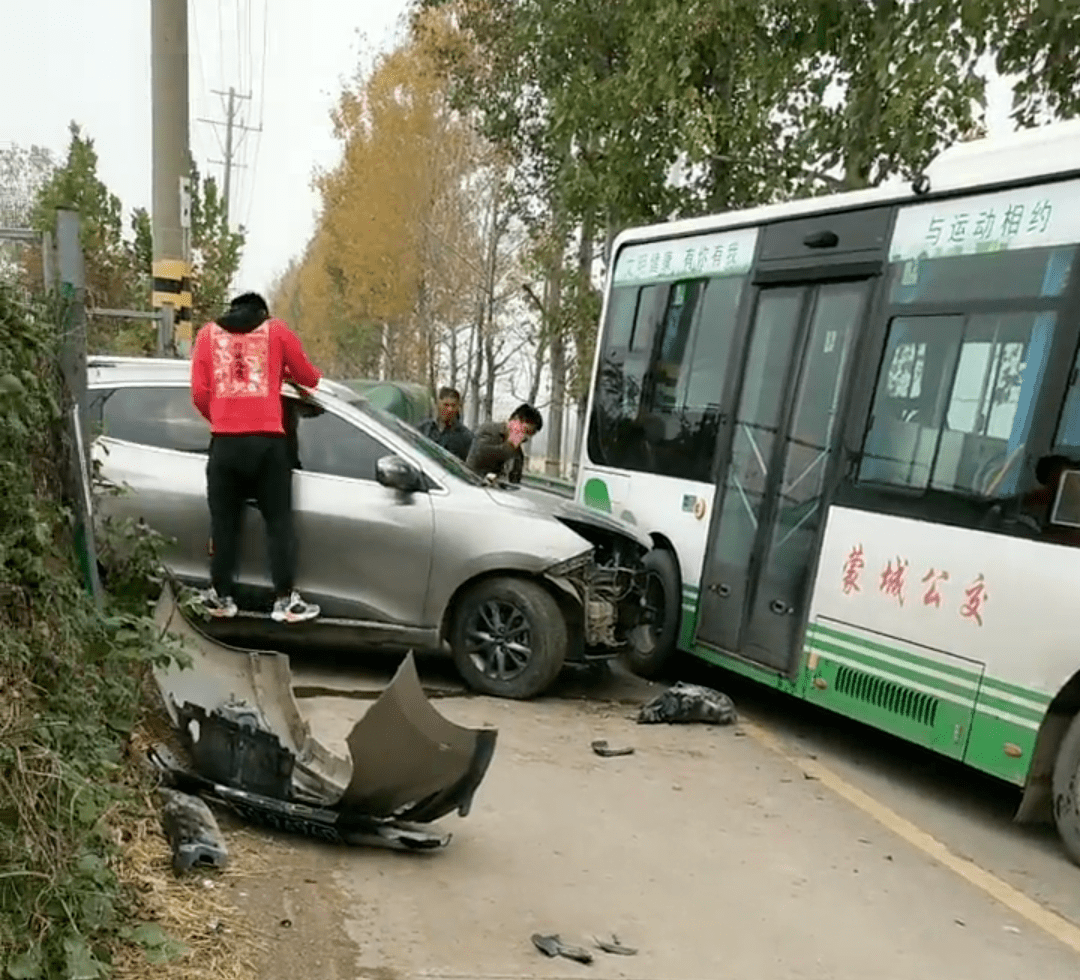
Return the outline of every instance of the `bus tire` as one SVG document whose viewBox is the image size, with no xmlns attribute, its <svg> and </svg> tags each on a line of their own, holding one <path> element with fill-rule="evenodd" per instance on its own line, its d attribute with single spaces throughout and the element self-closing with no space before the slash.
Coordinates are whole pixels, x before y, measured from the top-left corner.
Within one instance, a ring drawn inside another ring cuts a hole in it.
<svg viewBox="0 0 1080 980">
<path fill-rule="evenodd" d="M 1071 722 L 1059 746 L 1052 775 L 1052 801 L 1055 824 L 1066 851 L 1073 862 L 1080 865 L 1080 712 Z"/>
<path fill-rule="evenodd" d="M 655 547 L 645 556 L 644 565 L 649 575 L 648 600 L 661 603 L 660 621 L 649 628 L 653 648 L 646 650 L 632 642 L 626 656 L 627 664 L 635 675 L 645 678 L 654 678 L 659 674 L 675 654 L 682 614 L 681 584 L 678 567 L 674 556 L 667 548 Z"/>
</svg>

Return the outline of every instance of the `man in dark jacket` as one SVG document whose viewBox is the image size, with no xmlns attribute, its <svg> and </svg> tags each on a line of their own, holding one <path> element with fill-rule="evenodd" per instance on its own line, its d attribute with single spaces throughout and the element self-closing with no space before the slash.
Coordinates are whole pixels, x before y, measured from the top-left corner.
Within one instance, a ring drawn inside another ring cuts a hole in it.
<svg viewBox="0 0 1080 980">
<path fill-rule="evenodd" d="M 419 431 L 425 436 L 464 461 L 467 459 L 473 440 L 473 434 L 460 420 L 462 404 L 460 393 L 452 387 L 441 387 L 438 392 L 438 401 L 437 416 L 420 424 Z"/>
<path fill-rule="evenodd" d="M 191 388 L 194 405 L 210 423 L 212 435 L 207 471 L 212 540 L 211 587 L 202 600 L 213 616 L 231 618 L 238 612 L 233 590 L 245 501 L 254 496 L 265 522 L 271 574 L 276 596 L 271 618 L 279 622 L 299 622 L 319 616 L 319 607 L 304 601 L 294 587 L 294 552 L 292 530 L 292 466 L 283 415 L 282 383 L 285 379 L 306 387 L 316 387 L 322 375 L 309 361 L 297 336 L 280 320 L 271 318 L 265 299 L 252 292 L 235 298 L 226 314 L 199 330 L 192 353 Z"/>
<path fill-rule="evenodd" d="M 508 421 L 501 423 L 492 421 L 481 426 L 476 433 L 467 460 L 467 465 L 481 476 L 514 483 L 520 483 L 524 467 L 523 444 L 543 428 L 543 418 L 536 408 L 526 403 L 515 409 Z"/>
</svg>

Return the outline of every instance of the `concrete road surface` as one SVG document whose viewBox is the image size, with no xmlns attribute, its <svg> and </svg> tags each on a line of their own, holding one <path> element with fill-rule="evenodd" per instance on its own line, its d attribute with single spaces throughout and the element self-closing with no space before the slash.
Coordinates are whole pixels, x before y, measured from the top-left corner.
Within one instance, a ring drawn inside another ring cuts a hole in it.
<svg viewBox="0 0 1080 980">
<path fill-rule="evenodd" d="M 299 844 L 300 869 L 282 883 L 282 900 L 293 924 L 264 965 L 264 977 L 398 978 L 632 978 L 636 980 L 908 980 L 912 979 L 1063 980 L 1080 976 L 1080 870 L 1066 862 L 1048 831 L 1024 832 L 1008 823 L 1008 796 L 968 787 L 951 772 L 937 782 L 924 757 L 905 746 L 876 744 L 863 728 L 850 729 L 710 671 L 714 685 L 735 694 L 746 721 L 735 727 L 635 725 L 633 707 L 655 689 L 631 678 L 595 685 L 569 681 L 555 698 L 522 704 L 464 695 L 451 673 L 427 666 L 439 710 L 460 724 L 496 726 L 500 732 L 495 758 L 470 815 L 441 822 L 455 836 L 446 851 L 422 856 Z M 344 736 L 392 670 L 392 662 L 359 674 L 301 662 L 293 665 L 300 702 L 317 736 L 342 750 Z M 629 958 L 598 951 L 591 966 L 544 957 L 529 941 L 532 933 L 558 933 L 564 941 L 586 946 L 613 933 L 640 952 Z M 636 749 L 634 755 L 604 760 L 589 745 L 597 738 Z"/>
</svg>

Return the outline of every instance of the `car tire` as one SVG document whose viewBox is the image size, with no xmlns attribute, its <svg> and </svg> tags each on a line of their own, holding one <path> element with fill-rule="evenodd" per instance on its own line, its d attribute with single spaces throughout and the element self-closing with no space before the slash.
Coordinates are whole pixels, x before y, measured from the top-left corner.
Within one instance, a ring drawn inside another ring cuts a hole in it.
<svg viewBox="0 0 1080 980">
<path fill-rule="evenodd" d="M 632 640 L 626 655 L 626 662 L 632 672 L 641 678 L 653 678 L 658 676 L 676 653 L 678 636 L 682 615 L 681 586 L 677 561 L 669 549 L 655 546 L 645 557 L 643 562 L 649 577 L 647 596 L 650 602 L 658 602 L 662 605 L 659 623 L 650 627 L 653 646 L 651 650 L 644 650 L 635 646 Z"/>
<path fill-rule="evenodd" d="M 1067 730 L 1058 749 L 1052 776 L 1052 803 L 1054 820 L 1065 849 L 1072 861 L 1080 866 L 1080 714 L 1076 714 Z"/>
<path fill-rule="evenodd" d="M 498 577 L 479 582 L 460 599 L 453 620 L 449 638 L 456 667 L 468 685 L 480 693 L 511 699 L 524 700 L 538 696 L 550 687 L 562 669 L 568 649 L 568 630 L 565 617 L 554 597 L 538 583 L 512 577 Z"/>
</svg>

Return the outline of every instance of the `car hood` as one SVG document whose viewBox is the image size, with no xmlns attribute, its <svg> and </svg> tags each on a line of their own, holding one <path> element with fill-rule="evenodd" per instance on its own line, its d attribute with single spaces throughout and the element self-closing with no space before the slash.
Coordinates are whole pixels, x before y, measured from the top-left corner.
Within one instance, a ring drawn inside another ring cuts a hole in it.
<svg viewBox="0 0 1080 980">
<path fill-rule="evenodd" d="M 583 506 L 554 493 L 525 487 L 514 489 L 491 489 L 487 491 L 493 501 L 503 507 L 521 512 L 546 515 L 567 522 L 578 522 L 619 534 L 634 541 L 647 550 L 651 550 L 653 543 L 650 537 L 629 523 L 594 509 Z"/>
</svg>

